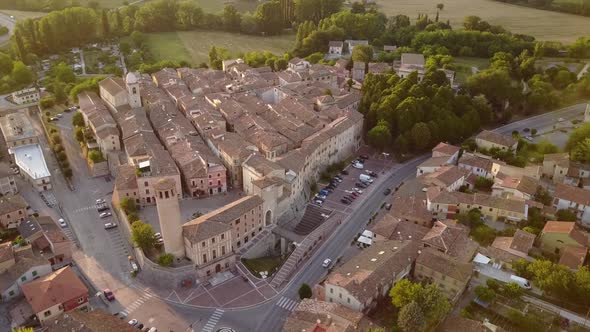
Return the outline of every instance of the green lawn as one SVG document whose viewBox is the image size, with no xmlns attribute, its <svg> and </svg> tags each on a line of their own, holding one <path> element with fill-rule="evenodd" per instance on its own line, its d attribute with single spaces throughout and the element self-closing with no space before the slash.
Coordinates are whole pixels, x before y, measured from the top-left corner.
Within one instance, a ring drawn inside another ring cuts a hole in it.
<svg viewBox="0 0 590 332">
<path fill-rule="evenodd" d="M 267 37 L 236 34 L 226 32 L 210 31 L 182 31 L 176 32 L 147 34 L 147 44 L 150 51 L 156 60 L 167 60 L 180 61 L 184 60 L 196 65 L 202 62 L 207 62 L 209 49 L 213 46 L 225 47 L 229 50 L 231 54 L 235 54 L 250 51 L 269 51 L 275 54 L 280 55 L 287 51 L 292 47 L 294 40 L 294 35 L 286 35 Z"/>
<path fill-rule="evenodd" d="M 260 277 L 259 272 L 266 271 L 270 274 L 267 275 L 271 276 L 275 268 L 277 268 L 281 265 L 282 261 L 280 257 L 272 256 L 263 257 L 252 259 L 242 259 L 242 263 L 247 267 L 254 276 Z"/>
<path fill-rule="evenodd" d="M 489 0 L 451 0 L 447 1 L 433 0 L 377 0 L 378 7 L 388 15 L 406 14 L 414 21 L 419 13 L 426 14 L 434 18 L 436 14 L 436 5 L 444 2 L 444 10 L 439 14 L 442 21 L 450 20 L 451 24 L 455 27 L 461 26 L 465 16 L 474 15 L 479 16 L 493 24 L 499 24 L 514 32 L 532 35 L 541 40 L 552 40 L 566 42 L 571 42 L 581 36 L 587 36 L 590 29 L 590 18 L 574 15 L 530 8 Z"/>
</svg>

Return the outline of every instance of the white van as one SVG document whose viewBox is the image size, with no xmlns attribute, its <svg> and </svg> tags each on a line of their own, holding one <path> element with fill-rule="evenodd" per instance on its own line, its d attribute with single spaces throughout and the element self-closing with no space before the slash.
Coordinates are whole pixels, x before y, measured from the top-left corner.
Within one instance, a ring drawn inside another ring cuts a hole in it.
<svg viewBox="0 0 590 332">
<path fill-rule="evenodd" d="M 373 183 L 373 180 L 371 176 L 364 174 L 360 174 L 359 176 L 359 180 L 366 183 Z"/>
<path fill-rule="evenodd" d="M 513 282 L 517 284 L 522 288 L 529 290 L 532 288 L 530 283 L 529 280 L 526 279 L 515 275 L 511 275 L 510 278 L 510 282 Z"/>
</svg>

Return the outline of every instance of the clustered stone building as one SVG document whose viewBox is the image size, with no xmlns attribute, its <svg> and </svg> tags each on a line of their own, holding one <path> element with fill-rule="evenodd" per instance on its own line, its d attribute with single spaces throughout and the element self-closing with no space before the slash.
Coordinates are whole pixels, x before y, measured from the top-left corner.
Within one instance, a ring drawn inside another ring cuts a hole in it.
<svg viewBox="0 0 590 332">
<path fill-rule="evenodd" d="M 205 277 L 235 266 L 234 250 L 247 243 L 265 228 L 274 225 L 280 216 L 288 213 L 294 216 L 302 214 L 310 193 L 310 186 L 327 166 L 347 158 L 361 146 L 363 116 L 356 111 L 361 98 L 357 91 L 348 91 L 340 68 L 310 63 L 302 59 L 294 58 L 285 71 L 274 72 L 268 67 L 252 68 L 239 59 L 223 61 L 223 70 L 183 68 L 175 69 L 165 68 L 151 75 L 128 73 L 124 79 L 111 77 L 100 82 L 100 98 L 91 98 L 93 103 L 80 103 L 83 114 L 87 105 L 101 104 L 100 109 L 106 110 L 117 126 L 124 162 L 113 170 L 116 175 L 113 202 L 126 197 L 143 206 L 157 204 L 166 252 L 189 258 L 196 265 L 198 277 Z M 180 226 L 169 221 L 176 219 L 178 200 L 187 197 L 201 198 L 224 193 L 231 188 L 243 190 L 246 197 Z M 177 229 L 166 232 L 165 227 Z"/>
</svg>

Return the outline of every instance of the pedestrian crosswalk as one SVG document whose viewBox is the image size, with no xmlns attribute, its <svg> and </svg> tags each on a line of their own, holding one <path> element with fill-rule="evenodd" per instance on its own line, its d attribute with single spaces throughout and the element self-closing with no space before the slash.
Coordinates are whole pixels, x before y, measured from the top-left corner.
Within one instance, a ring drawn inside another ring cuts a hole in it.
<svg viewBox="0 0 590 332">
<path fill-rule="evenodd" d="M 62 228 L 62 231 L 64 234 L 70 241 L 75 242 L 75 239 L 71 229 L 69 228 L 71 227 L 65 227 L 67 228 Z"/>
<path fill-rule="evenodd" d="M 86 211 L 93 210 L 97 209 L 97 205 L 89 205 L 91 206 L 82 207 L 77 209 L 72 212 L 74 213 L 81 213 Z"/>
<path fill-rule="evenodd" d="M 289 298 L 285 297 L 281 297 L 277 303 L 275 304 L 278 306 L 286 310 L 291 311 L 297 306 L 298 302 Z"/>
<path fill-rule="evenodd" d="M 209 332 L 213 331 L 213 330 L 221 318 L 224 312 L 224 310 L 220 309 L 216 309 L 211 316 L 206 324 L 201 331 L 204 332 Z"/>
<path fill-rule="evenodd" d="M 121 312 L 125 314 L 125 315 L 129 315 L 130 314 L 136 310 L 147 301 L 153 297 L 154 295 L 148 292 L 146 292 L 143 296 L 139 298 L 128 306 Z"/>
</svg>

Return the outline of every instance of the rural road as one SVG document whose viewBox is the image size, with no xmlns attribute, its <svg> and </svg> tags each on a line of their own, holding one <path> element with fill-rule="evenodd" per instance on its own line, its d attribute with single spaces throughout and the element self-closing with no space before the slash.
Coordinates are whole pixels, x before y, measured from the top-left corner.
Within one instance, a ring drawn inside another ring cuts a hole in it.
<svg viewBox="0 0 590 332">
<path fill-rule="evenodd" d="M 2 45 L 9 41 L 9 39 L 12 34 L 14 30 L 15 21 L 12 20 L 9 15 L 2 13 L 0 13 L 0 25 L 5 26 L 9 29 L 9 33 L 3 36 L 0 36 L 0 45 Z"/>
</svg>

